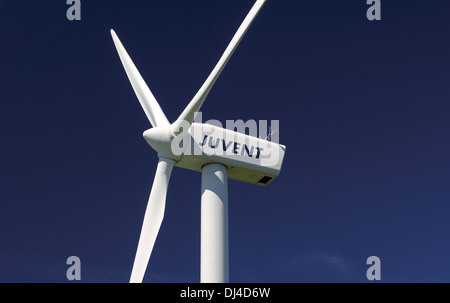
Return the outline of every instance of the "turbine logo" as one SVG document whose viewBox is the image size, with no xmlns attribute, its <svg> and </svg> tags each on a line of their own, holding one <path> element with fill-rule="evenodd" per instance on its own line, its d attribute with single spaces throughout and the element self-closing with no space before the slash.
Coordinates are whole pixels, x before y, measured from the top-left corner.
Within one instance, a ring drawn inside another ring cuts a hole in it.
<svg viewBox="0 0 450 303">
<path fill-rule="evenodd" d="M 245 122 L 240 119 L 238 120 L 226 120 L 225 128 L 232 131 L 236 131 L 240 133 L 247 134 L 253 137 L 258 137 L 262 139 L 266 139 L 270 137 L 272 142 L 279 143 L 279 120 L 271 120 L 270 124 L 270 128 L 272 132 L 268 134 L 268 125 L 269 125 L 267 120 L 260 120 L 257 122 L 252 119 Z M 202 112 L 195 113 L 194 123 L 203 123 L 223 128 L 222 124 L 219 120 L 211 119 L 205 122 L 202 121 Z"/>
<path fill-rule="evenodd" d="M 215 149 L 221 151 L 227 152 L 228 151 L 232 151 L 232 154 L 239 154 L 243 156 L 246 154 L 248 157 L 253 158 L 255 146 L 250 147 L 246 144 L 242 144 L 241 148 L 241 143 L 232 141 L 227 142 L 225 139 L 215 138 L 209 135 L 205 135 L 203 142 L 199 146 L 205 146 L 207 141 L 208 141 L 208 145 L 211 149 Z M 256 154 L 255 158 L 260 159 L 261 151 L 265 149 L 256 146 Z M 222 149 L 219 148 L 220 143 L 222 143 Z M 212 143 L 216 140 L 214 144 Z M 232 148 L 229 147 L 232 146 Z"/>
</svg>

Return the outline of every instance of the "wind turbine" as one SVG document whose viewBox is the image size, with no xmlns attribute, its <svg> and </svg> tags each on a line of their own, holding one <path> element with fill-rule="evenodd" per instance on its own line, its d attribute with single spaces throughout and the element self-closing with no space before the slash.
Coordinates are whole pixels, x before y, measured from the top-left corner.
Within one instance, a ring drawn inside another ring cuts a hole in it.
<svg viewBox="0 0 450 303">
<path fill-rule="evenodd" d="M 136 283 L 142 282 L 164 215 L 166 196 L 172 169 L 176 166 L 202 172 L 201 223 L 201 282 L 212 282 L 221 283 L 229 281 L 228 264 L 228 190 L 227 179 L 230 178 L 260 185 L 267 185 L 279 174 L 284 156 L 285 147 L 280 144 L 207 124 L 193 123 L 195 113 L 199 111 L 206 97 L 239 43 L 266 0 L 257 0 L 239 28 L 214 69 L 193 98 L 174 123 L 169 122 L 157 101 L 143 79 L 115 32 L 111 28 L 111 34 L 122 63 L 139 101 L 153 128 L 147 130 L 142 134 L 148 143 L 158 154 L 159 159 L 154 180 L 144 218 L 130 281 Z"/>
</svg>

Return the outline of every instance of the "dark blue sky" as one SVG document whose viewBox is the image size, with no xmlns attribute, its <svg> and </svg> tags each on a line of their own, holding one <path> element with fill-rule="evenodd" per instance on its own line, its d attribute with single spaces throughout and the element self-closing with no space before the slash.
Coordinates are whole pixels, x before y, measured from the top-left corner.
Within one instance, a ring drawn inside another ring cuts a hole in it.
<svg viewBox="0 0 450 303">
<path fill-rule="evenodd" d="M 204 120 L 280 120 L 280 142 L 288 147 L 281 175 L 266 188 L 234 181 L 229 181 L 230 233 L 230 282 L 365 282 L 368 256 L 380 257 L 382 282 L 450 282 L 450 58 L 450 1 L 382 0 L 382 21 L 367 21 L 365 0 L 278 1 L 268 0 L 202 107 Z M 65 0 L 29 1 L 0 0 L 0 208 L 0 282 L 66 282 L 67 258 L 74 255 L 81 258 L 82 282 L 128 282 L 158 157 L 141 136 L 150 125 L 133 92 L 108 32 L 113 27 L 171 122 L 176 119 L 209 74 L 254 1 L 250 0 L 178 1 L 82 1 L 81 21 L 67 21 Z M 200 274 L 200 173 L 175 168 L 170 182 L 165 217 L 144 282 L 198 282 Z"/>
</svg>

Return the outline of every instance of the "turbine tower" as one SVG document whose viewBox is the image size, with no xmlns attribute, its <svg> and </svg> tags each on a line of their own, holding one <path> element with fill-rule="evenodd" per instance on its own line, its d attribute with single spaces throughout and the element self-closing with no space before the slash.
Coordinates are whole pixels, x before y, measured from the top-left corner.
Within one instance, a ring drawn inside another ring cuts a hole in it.
<svg viewBox="0 0 450 303">
<path fill-rule="evenodd" d="M 111 34 L 120 58 L 131 84 L 142 107 L 153 128 L 146 130 L 143 135 L 148 144 L 157 152 L 159 159 L 154 180 L 144 218 L 130 281 L 136 283 L 142 282 L 164 215 L 166 196 L 172 170 L 174 166 L 202 172 L 201 193 L 201 282 L 225 283 L 229 281 L 228 260 L 228 178 L 265 186 L 279 174 L 284 156 L 285 146 L 262 139 L 207 124 L 193 123 L 195 113 L 198 112 L 209 92 L 264 3 L 266 0 L 257 0 L 239 28 L 214 69 L 193 98 L 175 122 L 170 124 L 159 104 L 146 84 L 115 32 L 111 28 Z"/>
</svg>

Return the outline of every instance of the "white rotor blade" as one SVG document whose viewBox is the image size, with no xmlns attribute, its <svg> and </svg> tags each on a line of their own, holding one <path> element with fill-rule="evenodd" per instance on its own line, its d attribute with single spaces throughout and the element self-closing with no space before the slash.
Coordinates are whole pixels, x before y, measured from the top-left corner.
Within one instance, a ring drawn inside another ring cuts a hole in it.
<svg viewBox="0 0 450 303">
<path fill-rule="evenodd" d="M 140 236 L 138 246 L 130 279 L 130 283 L 141 283 L 143 279 L 151 253 L 159 231 L 164 215 L 166 197 L 170 176 L 175 163 L 172 159 L 160 158 L 158 164 L 148 203 L 145 214 Z"/>
<path fill-rule="evenodd" d="M 170 124 L 163 111 L 142 77 L 113 29 L 111 29 L 111 34 L 118 53 L 120 57 L 122 63 L 137 97 L 145 113 L 153 127 L 160 126 L 169 126 Z"/>
<path fill-rule="evenodd" d="M 180 133 L 180 128 L 185 120 L 190 126 L 193 121 L 195 112 L 198 112 L 209 92 L 222 71 L 245 34 L 266 0 L 257 0 L 237 31 L 217 64 L 200 89 L 172 126 L 172 133 L 176 134 Z"/>
</svg>

